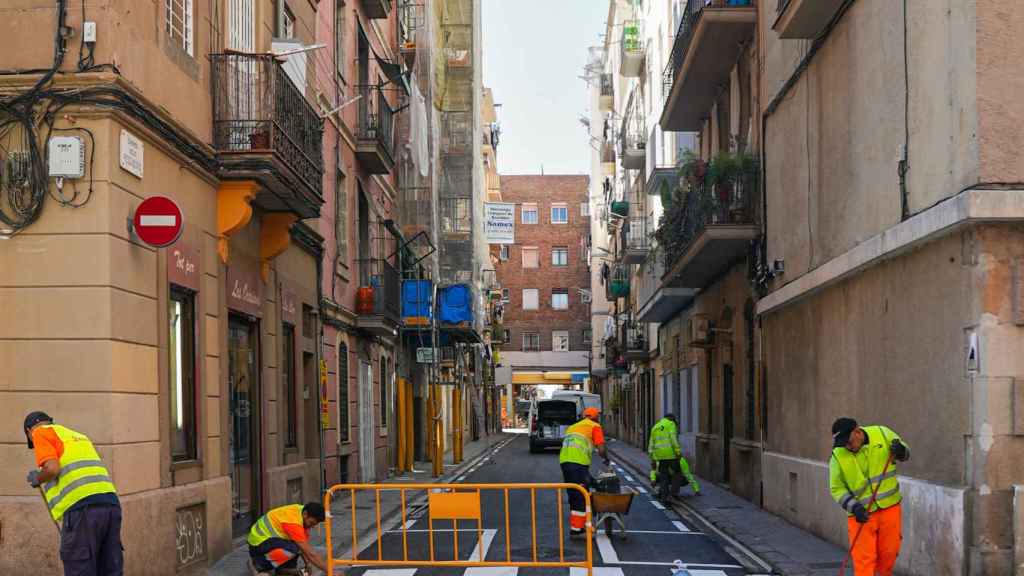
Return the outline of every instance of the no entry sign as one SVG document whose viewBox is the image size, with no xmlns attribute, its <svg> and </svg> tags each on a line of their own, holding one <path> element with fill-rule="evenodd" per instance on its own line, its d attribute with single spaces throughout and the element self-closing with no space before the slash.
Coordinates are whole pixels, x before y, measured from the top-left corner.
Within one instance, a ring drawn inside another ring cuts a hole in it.
<svg viewBox="0 0 1024 576">
<path fill-rule="evenodd" d="M 175 242 L 182 232 L 183 222 L 181 210 L 174 201 L 169 198 L 161 196 L 154 196 L 143 201 L 136 210 L 133 221 L 135 232 L 142 241 L 154 247 L 162 247 L 167 246 Z"/>
</svg>

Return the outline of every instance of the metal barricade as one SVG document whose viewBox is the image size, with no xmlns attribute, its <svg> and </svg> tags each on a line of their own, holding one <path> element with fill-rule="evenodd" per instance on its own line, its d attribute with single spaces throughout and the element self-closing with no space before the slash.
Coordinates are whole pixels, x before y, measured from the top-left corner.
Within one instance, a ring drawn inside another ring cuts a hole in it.
<svg viewBox="0 0 1024 576">
<path fill-rule="evenodd" d="M 333 576 L 336 567 L 368 566 L 419 567 L 507 567 L 580 568 L 586 570 L 587 576 L 593 576 L 593 532 L 590 493 L 577 484 L 561 483 L 428 484 L 390 483 L 386 484 L 341 484 L 332 486 L 324 495 L 324 505 L 329 517 L 325 521 L 328 571 L 329 576 Z M 584 498 L 586 514 L 585 549 L 581 560 L 566 559 L 563 494 L 574 490 Z M 538 557 L 537 492 L 554 492 L 557 505 L 558 539 L 558 561 L 544 561 Z M 495 493 L 503 497 L 505 560 L 486 561 L 484 551 L 484 532 L 494 529 L 484 527 L 482 494 Z M 529 559 L 515 559 L 512 552 L 510 493 L 529 491 L 531 552 Z M 385 557 L 383 536 L 387 532 L 398 532 L 383 529 L 381 510 L 381 492 L 399 492 L 401 512 L 400 525 L 402 549 L 401 558 Z M 429 558 L 411 558 L 409 552 L 409 506 L 420 503 L 422 498 L 409 499 L 409 493 L 425 493 L 428 525 Z M 357 496 L 371 492 L 375 507 L 377 552 L 375 558 L 360 557 L 359 532 L 357 524 Z M 333 496 L 338 493 L 347 494 L 350 500 L 346 514 L 351 516 L 351 553 L 343 558 L 335 558 L 335 543 L 332 538 L 332 520 L 338 513 L 331 514 Z M 467 560 L 459 560 L 459 520 L 476 523 L 476 546 L 480 553 L 475 561 L 472 552 Z M 453 559 L 440 559 L 435 553 L 435 521 L 450 521 L 453 535 Z"/>
</svg>

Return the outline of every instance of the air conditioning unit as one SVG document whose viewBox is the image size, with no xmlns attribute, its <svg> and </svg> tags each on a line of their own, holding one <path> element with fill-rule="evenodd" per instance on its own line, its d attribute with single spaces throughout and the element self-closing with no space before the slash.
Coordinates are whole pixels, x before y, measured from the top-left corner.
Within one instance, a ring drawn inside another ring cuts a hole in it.
<svg viewBox="0 0 1024 576">
<path fill-rule="evenodd" d="M 712 335 L 709 318 L 707 314 L 692 314 L 688 320 L 688 332 L 689 338 L 688 345 L 696 347 L 701 347 L 709 345 L 712 339 Z"/>
</svg>

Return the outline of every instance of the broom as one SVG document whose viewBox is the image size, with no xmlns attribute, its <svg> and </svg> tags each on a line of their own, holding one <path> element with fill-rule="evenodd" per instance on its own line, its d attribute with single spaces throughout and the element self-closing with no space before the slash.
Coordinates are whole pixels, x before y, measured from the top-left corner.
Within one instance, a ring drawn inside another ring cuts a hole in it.
<svg viewBox="0 0 1024 576">
<path fill-rule="evenodd" d="M 839 576 L 844 576 L 845 570 L 848 563 L 852 556 L 852 552 L 865 526 L 865 523 L 861 523 L 848 550 L 847 554 L 844 558 L 839 571 Z M 883 477 L 874 488 L 866 509 L 870 509 L 870 506 L 875 503 L 878 491 L 885 476 L 893 460 L 892 454 L 890 454 L 881 475 Z"/>
</svg>

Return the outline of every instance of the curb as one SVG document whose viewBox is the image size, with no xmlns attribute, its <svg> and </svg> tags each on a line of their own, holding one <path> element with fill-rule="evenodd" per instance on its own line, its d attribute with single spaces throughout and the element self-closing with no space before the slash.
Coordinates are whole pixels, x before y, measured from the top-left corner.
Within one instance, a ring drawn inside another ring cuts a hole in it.
<svg viewBox="0 0 1024 576">
<path fill-rule="evenodd" d="M 748 547 L 737 540 L 709 519 L 705 517 L 698 511 L 684 502 L 675 499 L 669 505 L 676 513 L 685 512 L 687 516 L 695 520 L 704 527 L 704 532 L 713 534 L 722 539 L 728 548 L 742 558 L 741 562 L 746 569 L 764 570 L 771 574 L 783 574 L 772 563 L 762 558 Z M 626 458 L 619 458 L 618 463 L 622 466 L 631 470 L 635 474 L 642 478 L 646 477 L 646 472 L 642 471 Z M 609 453 L 619 456 L 615 449 L 609 445 L 608 449 Z"/>
</svg>

